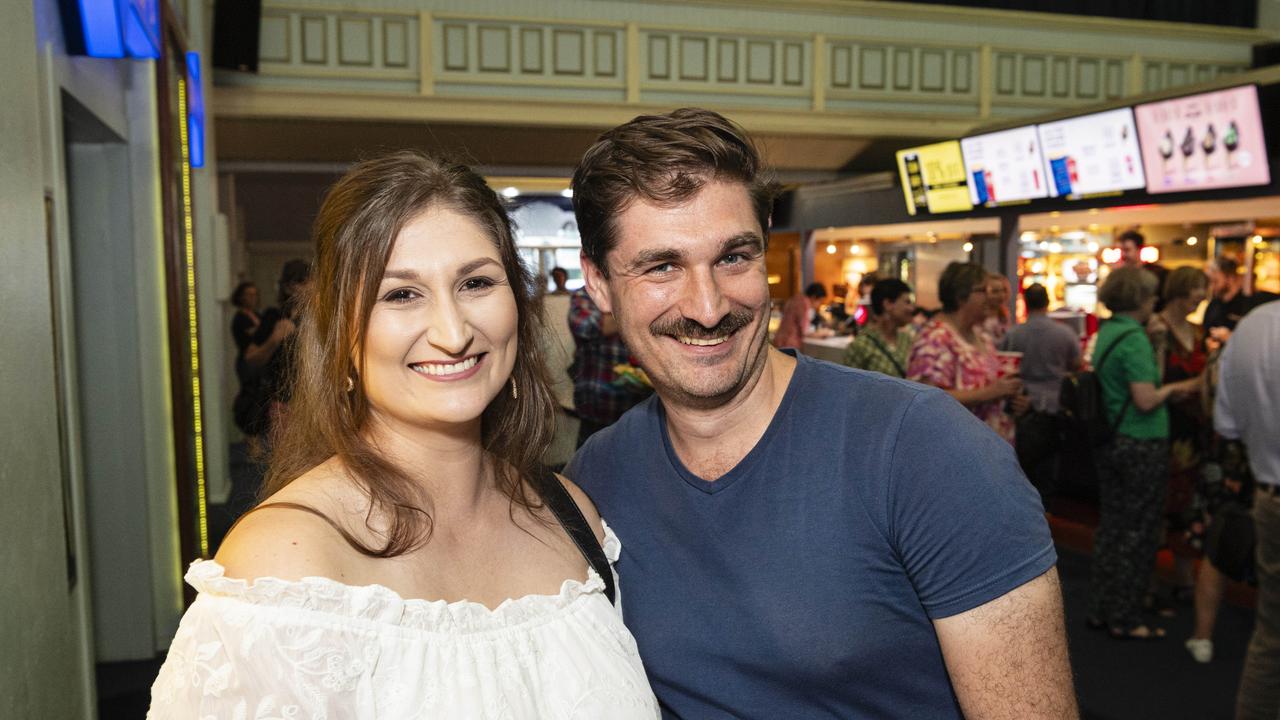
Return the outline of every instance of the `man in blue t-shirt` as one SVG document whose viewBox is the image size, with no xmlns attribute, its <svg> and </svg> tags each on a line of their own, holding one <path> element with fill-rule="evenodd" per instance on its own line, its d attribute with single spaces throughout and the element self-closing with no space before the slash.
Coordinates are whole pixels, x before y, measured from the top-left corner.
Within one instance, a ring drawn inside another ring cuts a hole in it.
<svg viewBox="0 0 1280 720">
<path fill-rule="evenodd" d="M 1036 493 L 1020 472 L 1011 448 L 956 402 L 935 389 L 774 350 L 766 337 L 770 305 L 764 254 L 774 189 L 742 129 L 714 112 L 687 108 L 661 116 L 641 116 L 602 135 L 577 168 L 572 185 L 589 291 L 604 312 L 613 312 L 628 346 L 658 392 L 586 442 L 566 471 L 592 498 L 623 542 L 619 562 L 622 608 L 666 718 L 1048 718 L 1076 718 L 1053 547 Z"/>
</svg>

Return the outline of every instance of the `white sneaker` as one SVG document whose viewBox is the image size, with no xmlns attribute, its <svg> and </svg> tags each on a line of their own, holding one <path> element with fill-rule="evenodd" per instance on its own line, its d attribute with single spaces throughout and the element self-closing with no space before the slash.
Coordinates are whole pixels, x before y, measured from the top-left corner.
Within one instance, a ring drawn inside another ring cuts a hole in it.
<svg viewBox="0 0 1280 720">
<path fill-rule="evenodd" d="M 1199 663 L 1207 663 L 1211 662 L 1213 655 L 1213 645 L 1212 640 L 1208 639 L 1190 638 L 1185 642 L 1185 646 L 1195 661 Z"/>
</svg>

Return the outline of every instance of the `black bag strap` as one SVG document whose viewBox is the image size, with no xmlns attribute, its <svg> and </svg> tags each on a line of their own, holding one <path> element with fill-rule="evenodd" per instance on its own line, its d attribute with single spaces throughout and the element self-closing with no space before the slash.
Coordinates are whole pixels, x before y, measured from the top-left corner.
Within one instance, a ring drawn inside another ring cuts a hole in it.
<svg viewBox="0 0 1280 720">
<path fill-rule="evenodd" d="M 574 500 L 555 474 L 548 470 L 543 476 L 540 495 L 590 565 L 603 580 L 605 587 L 604 594 L 611 604 L 615 602 L 615 588 L 612 570 L 596 535 Z"/>
<path fill-rule="evenodd" d="M 1102 365 L 1116 347 L 1128 336 L 1136 332 L 1140 331 L 1141 328 L 1133 328 L 1120 334 L 1105 351 L 1099 359 L 1098 363 L 1094 365 L 1094 374 L 1101 378 L 1100 372 Z M 1111 427 L 1113 432 L 1117 429 L 1123 421 L 1132 402 L 1132 392 L 1125 392 L 1125 399 L 1120 412 L 1115 422 Z"/>
<path fill-rule="evenodd" d="M 899 362 L 890 352 L 886 346 L 873 334 L 868 332 L 867 337 L 890 361 L 897 370 L 902 378 L 906 378 L 907 372 Z"/>
</svg>

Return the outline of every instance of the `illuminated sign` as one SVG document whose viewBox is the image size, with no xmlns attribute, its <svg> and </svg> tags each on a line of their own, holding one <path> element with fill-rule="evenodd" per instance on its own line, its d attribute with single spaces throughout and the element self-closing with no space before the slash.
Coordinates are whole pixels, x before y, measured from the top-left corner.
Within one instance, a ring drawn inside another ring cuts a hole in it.
<svg viewBox="0 0 1280 720">
<path fill-rule="evenodd" d="M 1129 107 L 1038 125 L 1050 195 L 1073 197 L 1145 188 L 1141 154 L 1132 111 Z"/>
<path fill-rule="evenodd" d="M 974 206 L 994 206 L 1005 203 L 1048 197 L 1049 193 L 1044 172 L 1044 163 L 1036 127 L 1031 125 L 1012 129 L 965 138 L 961 140 L 963 158 L 969 178 L 968 192 Z"/>
<path fill-rule="evenodd" d="M 1263 185 L 1270 183 L 1270 177 L 1257 88 L 1250 85 L 1138 105 L 1135 109 L 1149 193 L 1156 193 Z"/>
<path fill-rule="evenodd" d="M 190 163 L 193 168 L 204 167 L 204 160 L 205 118 L 199 54 L 195 52 L 188 52 L 186 56 L 187 71 L 189 88 L 188 117 L 188 134 Z"/>
<path fill-rule="evenodd" d="M 69 54 L 105 58 L 135 58 L 156 59 L 160 57 L 161 41 L 159 0 L 61 0 Z"/>
<path fill-rule="evenodd" d="M 899 151 L 896 155 L 909 214 L 914 215 L 923 207 L 931 213 L 972 211 L 966 180 L 966 173 L 959 142 L 953 140 Z"/>
</svg>

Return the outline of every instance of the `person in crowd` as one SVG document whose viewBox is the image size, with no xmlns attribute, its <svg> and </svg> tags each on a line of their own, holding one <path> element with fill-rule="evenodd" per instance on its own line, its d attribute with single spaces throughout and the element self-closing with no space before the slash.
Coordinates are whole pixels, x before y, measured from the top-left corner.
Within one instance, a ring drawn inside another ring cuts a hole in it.
<svg viewBox="0 0 1280 720">
<path fill-rule="evenodd" d="M 1280 444 L 1275 441 L 1280 435 L 1280 320 L 1280 301 L 1271 301 L 1252 310 L 1239 322 L 1223 352 L 1213 425 L 1223 437 L 1243 440 L 1249 454 L 1249 462 L 1255 482 L 1253 513 L 1256 536 L 1255 568 L 1258 584 L 1257 613 L 1237 699 L 1236 717 L 1240 720 L 1273 720 L 1280 715 Z"/>
<path fill-rule="evenodd" d="M 998 273 L 989 273 L 987 277 L 986 295 L 987 305 L 987 316 L 982 323 L 981 328 L 992 344 L 998 344 L 1006 335 L 1013 323 L 1010 306 L 1011 290 L 1011 285 L 1007 277 Z"/>
<path fill-rule="evenodd" d="M 857 285 L 857 294 L 853 316 L 853 326 L 856 332 L 871 319 L 871 291 L 880 279 L 878 274 L 874 271 L 865 273 L 861 277 Z"/>
<path fill-rule="evenodd" d="M 969 413 L 935 389 L 774 349 L 767 342 L 770 302 L 764 253 L 775 186 L 750 140 L 736 124 L 711 111 L 687 108 L 664 115 L 638 117 L 601 135 L 574 171 L 573 200 L 583 241 L 584 278 L 597 304 L 617 316 L 621 332 L 656 387 L 656 394 L 584 444 L 568 468 L 629 545 L 617 565 L 624 583 L 623 610 L 666 716 L 683 718 L 960 717 L 1075 718 L 1053 545 L 1036 493 L 1022 477 L 1012 451 Z"/>
<path fill-rule="evenodd" d="M 242 405 L 247 407 L 252 401 L 247 395 L 252 391 L 256 373 L 252 371 L 245 359 L 245 353 L 261 321 L 258 312 L 258 289 L 254 283 L 246 281 L 239 284 L 232 293 L 231 300 L 235 309 L 231 325 L 231 332 L 236 349 L 235 370 L 239 386 L 233 406 L 233 419 L 240 423 L 240 409 Z M 246 428 L 240 428 L 248 434 Z"/>
<path fill-rule="evenodd" d="M 1029 397 L 1030 410 L 1018 419 L 1016 430 L 1016 447 L 1020 463 L 1030 479 L 1044 497 L 1052 496 L 1057 486 L 1060 440 L 1059 395 L 1063 378 L 1081 366 L 1080 342 L 1075 330 L 1048 317 L 1049 296 L 1044 284 L 1034 283 L 1026 288 L 1023 295 L 1027 313 L 1027 321 L 1011 329 L 1000 343 L 999 350 L 1022 353 L 1020 376 Z"/>
<path fill-rule="evenodd" d="M 628 410 L 650 394 L 651 389 L 628 379 L 621 371 L 632 367 L 631 354 L 618 331 L 618 323 L 613 314 L 602 312 L 584 287 L 571 293 L 568 317 L 568 324 L 575 343 L 574 358 L 571 372 L 574 382 L 573 397 L 575 412 L 579 419 L 579 432 L 576 445 L 580 447 L 591 435 L 612 424 Z"/>
<path fill-rule="evenodd" d="M 1156 301 L 1158 310 L 1162 308 L 1162 295 L 1164 282 L 1169 271 L 1158 263 L 1146 263 L 1141 257 L 1143 248 L 1147 246 L 1145 236 L 1136 229 L 1131 229 L 1122 233 L 1118 238 L 1118 244 L 1121 251 L 1119 266 L 1145 269 L 1152 273 L 1157 279 Z"/>
<path fill-rule="evenodd" d="M 553 404 L 537 347 L 538 299 L 531 275 L 520 261 L 507 215 L 495 193 L 468 168 L 405 151 L 358 164 L 329 191 L 315 223 L 317 284 L 302 297 L 292 417 L 272 454 L 264 501 L 235 525 L 214 560 L 196 560 L 185 578 L 200 593 L 185 615 L 152 691 L 151 718 L 272 717 L 342 718 L 481 717 L 500 707 L 506 717 L 659 718 L 659 712 L 632 641 L 610 599 L 619 543 L 581 490 L 537 466 L 552 425 Z"/>
<path fill-rule="evenodd" d="M 1249 309 L 1249 298 L 1243 293 L 1243 279 L 1237 261 L 1229 256 L 1221 256 L 1208 263 L 1205 272 L 1210 286 L 1211 298 L 1203 316 L 1205 331 L 1211 331 L 1217 328 L 1224 328 L 1230 332 Z"/>
<path fill-rule="evenodd" d="M 907 329 L 916 310 L 911 288 L 905 283 L 895 278 L 889 278 L 876 283 L 871 293 L 871 320 L 847 348 L 843 359 L 846 366 L 877 372 L 904 379 L 914 335 Z"/>
<path fill-rule="evenodd" d="M 1150 640 L 1165 636 L 1163 628 L 1146 625 L 1142 619 L 1142 603 L 1154 566 L 1160 522 L 1168 483 L 1169 453 L 1167 400 L 1193 395 L 1199 388 L 1198 378 L 1162 385 L 1154 350 L 1143 327 L 1155 310 L 1157 282 L 1155 275 L 1139 267 L 1126 266 L 1113 269 L 1099 290 L 1099 299 L 1113 315 L 1100 329 L 1093 357 L 1102 392 L 1106 414 L 1116 431 L 1113 439 L 1098 451 L 1100 518 L 1095 537 L 1087 620 L 1091 628 L 1106 629 L 1113 638 Z"/>
<path fill-rule="evenodd" d="M 1169 466 L 1170 477 L 1166 507 L 1166 535 L 1175 558 L 1176 579 L 1172 598 L 1179 602 L 1191 599 L 1194 582 L 1194 563 L 1200 553 L 1183 540 L 1194 517 L 1192 505 L 1200 481 L 1204 455 L 1208 442 L 1209 427 L 1198 396 L 1168 402 L 1170 459 Z M 1203 271 L 1190 267 L 1180 267 L 1168 274 L 1163 289 L 1163 308 L 1147 322 L 1147 331 L 1154 347 L 1163 384 L 1168 384 L 1203 376 L 1207 358 L 1203 327 L 1193 323 L 1187 318 L 1206 298 L 1207 280 Z M 1151 603 L 1170 615 L 1173 607 L 1165 605 L 1156 595 Z"/>
<path fill-rule="evenodd" d="M 1234 329 L 1239 320 L 1253 308 L 1276 299 L 1280 297 L 1273 293 L 1262 291 L 1249 292 L 1246 286 L 1245 277 L 1237 261 L 1229 256 L 1220 256 L 1208 264 L 1205 271 L 1209 282 L 1211 298 L 1203 316 L 1203 327 L 1220 342 Z"/>
<path fill-rule="evenodd" d="M 232 337 L 237 349 L 237 362 L 241 361 L 244 352 L 260 322 L 258 312 L 259 294 L 257 286 L 251 281 L 240 282 L 234 290 L 231 296 L 231 302 L 235 309 L 231 326 Z"/>
<path fill-rule="evenodd" d="M 290 340 L 296 329 L 297 299 L 309 280 L 310 265 L 306 260 L 294 259 L 283 264 L 278 285 L 278 304 L 263 313 L 242 354 L 241 388 L 233 406 L 233 418 L 251 443 L 251 455 L 260 456 L 275 422 L 281 421 L 283 409 L 288 400 L 287 374 L 291 359 Z"/>
<path fill-rule="evenodd" d="M 816 282 L 807 286 L 803 292 L 792 297 L 784 304 L 781 320 L 773 339 L 774 346 L 779 348 L 786 347 L 801 349 L 803 345 L 804 338 L 813 335 L 820 335 L 815 323 L 817 308 L 827 296 L 826 288 L 822 283 Z"/>
<path fill-rule="evenodd" d="M 1015 418 L 1031 407 L 1020 378 L 1015 374 L 1001 374 L 994 345 L 979 328 L 990 312 L 986 296 L 989 287 L 987 271 L 977 264 L 952 262 L 944 270 L 939 280 L 938 294 L 943 306 L 942 311 L 927 323 L 915 340 L 911 350 L 907 372 L 908 379 L 941 388 L 970 410 L 1010 444 L 1015 442 Z"/>
<path fill-rule="evenodd" d="M 548 371 L 550 386 L 557 405 L 556 428 L 555 436 L 544 457 L 544 462 L 550 467 L 557 470 L 562 469 L 576 448 L 581 425 L 574 406 L 575 379 L 573 366 L 576 344 L 568 322 L 573 297 L 571 293 L 546 292 L 542 298 L 542 315 L 539 343 Z M 551 274 L 554 279 L 563 268 L 554 268 Z"/>
<path fill-rule="evenodd" d="M 556 266 L 551 269 L 549 274 L 553 287 L 549 294 L 554 295 L 567 295 L 569 291 L 567 289 L 567 283 L 569 276 L 568 271 L 562 267 Z"/>
<path fill-rule="evenodd" d="M 917 306 L 913 315 L 910 329 L 912 333 L 917 335 L 923 328 L 936 312 L 936 310 L 928 310 L 922 307 Z"/>
<path fill-rule="evenodd" d="M 1252 522 L 1244 518 L 1252 501 L 1253 481 L 1246 450 L 1240 441 L 1211 433 L 1209 447 L 1193 505 L 1197 518 L 1191 522 L 1186 533 L 1187 543 L 1203 552 L 1203 561 L 1199 564 L 1194 587 L 1194 607 L 1195 621 L 1193 633 L 1184 646 L 1198 663 L 1210 663 L 1214 656 L 1213 633 L 1228 579 L 1243 581 L 1252 580 Z M 1201 396 L 1202 414 L 1211 418 L 1216 399 L 1222 347 L 1209 352 L 1205 370 Z M 1251 528 L 1248 534 L 1237 530 L 1247 522 Z"/>
</svg>

